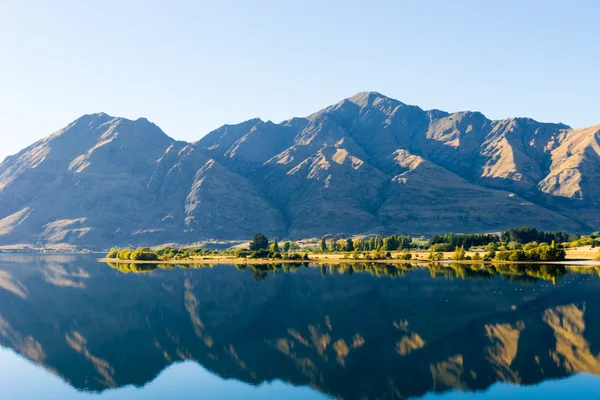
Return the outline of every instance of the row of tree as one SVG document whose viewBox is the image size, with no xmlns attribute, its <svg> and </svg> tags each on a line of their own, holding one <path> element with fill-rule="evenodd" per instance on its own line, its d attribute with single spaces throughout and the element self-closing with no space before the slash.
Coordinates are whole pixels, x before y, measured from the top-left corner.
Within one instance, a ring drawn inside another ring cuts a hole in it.
<svg viewBox="0 0 600 400">
<path fill-rule="evenodd" d="M 430 245 L 443 244 L 447 244 L 452 250 L 457 246 L 461 246 L 467 248 L 483 246 L 493 242 L 500 242 L 500 236 L 492 234 L 457 234 L 450 233 L 442 235 L 434 235 L 430 240 Z"/>
<path fill-rule="evenodd" d="M 409 236 L 391 235 L 387 237 L 377 236 L 373 236 L 369 238 L 360 238 L 354 239 L 348 238 L 335 240 L 331 238 L 328 242 L 324 236 L 320 241 L 319 250 L 322 252 L 336 252 L 343 251 L 347 252 L 360 251 L 394 251 L 411 248 L 412 244 L 412 240 Z"/>
<path fill-rule="evenodd" d="M 557 243 L 572 242 L 580 239 L 581 235 L 577 233 L 571 233 L 563 231 L 543 231 L 528 226 L 524 226 L 519 228 L 511 228 L 499 235 L 493 234 L 455 234 L 451 233 L 439 235 L 433 235 L 430 241 L 430 246 L 441 245 L 437 248 L 443 251 L 448 251 L 448 249 L 453 249 L 457 246 L 461 246 L 467 249 L 474 247 L 482 247 L 492 243 L 506 243 L 504 244 L 515 243 L 524 244 L 533 242 L 542 243 L 550 243 L 553 241 Z"/>
<path fill-rule="evenodd" d="M 157 261 L 159 258 L 157 254 L 153 252 L 148 248 L 141 248 L 132 251 L 131 249 L 113 249 L 107 254 L 107 258 L 114 259 L 122 260 L 145 261 Z"/>
<path fill-rule="evenodd" d="M 269 243 L 269 239 L 261 233 L 257 233 L 252 239 L 249 245 L 249 250 L 251 251 L 268 250 L 274 253 L 285 252 L 283 253 L 293 252 L 299 250 L 300 246 L 296 243 L 291 241 L 286 241 L 281 246 L 276 238 L 275 238 L 272 243 Z"/>
<path fill-rule="evenodd" d="M 468 256 L 464 246 L 456 247 L 454 253 L 450 258 L 457 261 L 464 260 L 490 260 L 494 259 L 500 261 L 524 261 L 528 262 L 547 261 L 563 261 L 566 256 L 566 252 L 562 249 L 557 247 L 553 240 L 551 244 L 532 242 L 514 249 L 510 250 L 503 246 L 501 251 L 499 246 L 495 243 L 490 243 L 485 247 L 486 252 L 483 257 L 477 251 L 472 257 Z M 442 259 L 443 254 L 434 252 L 434 246 L 431 246 L 429 259 L 434 260 Z"/>
<path fill-rule="evenodd" d="M 580 233 L 571 233 L 563 231 L 542 231 L 528 226 L 524 226 L 520 228 L 511 228 L 501 234 L 501 240 L 506 243 L 513 242 L 521 243 L 522 244 L 534 242 L 543 243 L 550 243 L 553 241 L 557 243 L 570 242 L 575 241 L 581 238 Z"/>
</svg>

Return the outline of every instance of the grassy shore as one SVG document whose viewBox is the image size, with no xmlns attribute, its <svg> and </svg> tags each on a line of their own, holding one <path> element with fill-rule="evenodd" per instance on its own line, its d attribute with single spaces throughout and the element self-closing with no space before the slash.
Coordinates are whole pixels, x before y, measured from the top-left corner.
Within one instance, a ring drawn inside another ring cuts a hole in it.
<svg viewBox="0 0 600 400">
<path fill-rule="evenodd" d="M 115 262 L 125 264 L 219 264 L 237 264 L 241 263 L 248 264 L 293 263 L 304 262 L 308 262 L 316 264 L 343 263 L 363 263 L 367 262 L 371 263 L 404 264 L 409 263 L 416 264 L 421 263 L 425 264 L 432 263 L 489 264 L 557 264 L 562 265 L 573 263 L 580 265 L 600 266 L 600 261 L 595 261 L 594 258 L 598 253 L 598 249 L 592 249 L 589 245 L 584 247 L 568 249 L 566 251 L 567 255 L 565 261 L 546 261 L 532 262 L 518 261 L 518 262 L 491 260 L 492 261 L 472 260 L 462 260 L 458 261 L 450 259 L 454 252 L 445 252 L 441 260 L 432 261 L 428 259 L 429 255 L 429 251 L 411 251 L 412 259 L 408 260 L 395 258 L 403 252 L 392 252 L 392 257 L 387 259 L 375 260 L 369 260 L 361 258 L 357 259 L 349 258 L 348 254 L 342 253 L 309 253 L 309 260 L 288 260 L 261 258 L 240 258 L 232 256 L 219 256 L 193 257 L 188 259 L 160 261 L 144 261 L 122 260 L 102 258 L 98 261 L 105 262 Z M 467 252 L 468 256 L 473 257 L 476 252 Z"/>
</svg>

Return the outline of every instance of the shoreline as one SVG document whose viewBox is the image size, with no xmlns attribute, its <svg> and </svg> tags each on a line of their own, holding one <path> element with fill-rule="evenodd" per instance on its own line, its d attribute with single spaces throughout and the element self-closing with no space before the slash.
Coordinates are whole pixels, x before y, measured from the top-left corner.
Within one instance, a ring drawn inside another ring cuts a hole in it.
<svg viewBox="0 0 600 400">
<path fill-rule="evenodd" d="M 294 264 L 301 263 L 324 264 L 370 263 L 393 264 L 447 264 L 484 265 L 507 264 L 556 265 L 571 266 L 600 267 L 600 261 L 577 259 L 578 260 L 521 262 L 515 261 L 496 261 L 458 260 L 460 261 L 448 260 L 429 260 L 417 259 L 405 260 L 391 259 L 381 260 L 347 259 L 340 258 L 330 259 L 286 260 L 274 259 L 257 259 L 223 258 L 180 260 L 146 261 L 128 260 L 123 260 L 104 258 L 100 258 L 96 261 L 104 263 L 133 264 L 172 265 L 194 265 L 203 264 L 207 265 L 230 264 L 251 264 L 255 265 L 276 264 Z"/>
</svg>

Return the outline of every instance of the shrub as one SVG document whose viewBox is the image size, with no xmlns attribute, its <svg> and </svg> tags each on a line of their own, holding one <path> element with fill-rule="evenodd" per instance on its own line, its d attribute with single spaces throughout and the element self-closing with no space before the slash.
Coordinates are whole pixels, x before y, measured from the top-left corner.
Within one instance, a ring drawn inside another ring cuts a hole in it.
<svg viewBox="0 0 600 400">
<path fill-rule="evenodd" d="M 157 261 L 159 257 L 156 253 L 149 251 L 146 249 L 140 249 L 136 250 L 130 254 L 130 260 L 141 261 Z"/>
<path fill-rule="evenodd" d="M 246 258 L 250 256 L 251 256 L 252 252 L 246 249 L 240 249 L 235 252 L 236 257 L 241 258 Z"/>
<path fill-rule="evenodd" d="M 268 250 L 264 249 L 258 249 L 260 250 L 252 251 L 250 254 L 250 258 L 268 258 L 268 257 L 270 253 Z"/>
<path fill-rule="evenodd" d="M 526 261 L 526 255 L 524 251 L 522 250 L 515 250 L 511 252 L 510 251 L 509 260 L 512 261 Z"/>
<path fill-rule="evenodd" d="M 118 252 L 117 257 L 120 260 L 128 260 L 130 259 L 131 251 L 130 249 L 123 249 Z"/>
<path fill-rule="evenodd" d="M 451 258 L 452 260 L 456 260 L 456 261 L 460 260 L 464 260 L 466 258 L 466 254 L 465 249 L 462 245 L 460 248 L 457 246 L 453 255 Z"/>
<path fill-rule="evenodd" d="M 450 243 L 439 243 L 441 244 L 436 244 L 432 246 L 433 250 L 433 252 L 448 252 L 453 250 L 452 244 Z"/>
<path fill-rule="evenodd" d="M 383 260 L 387 258 L 391 257 L 391 253 L 387 252 L 388 253 L 383 253 L 383 251 L 379 250 L 378 251 L 374 251 L 369 253 L 366 253 L 364 258 L 367 260 Z M 389 257 L 386 255 L 389 254 Z"/>
<path fill-rule="evenodd" d="M 118 256 L 119 250 L 115 249 L 111 249 L 107 255 L 106 254 L 106 258 L 111 259 L 116 259 Z"/>
<path fill-rule="evenodd" d="M 496 260 L 503 261 L 512 261 L 516 262 L 523 261 L 533 262 L 538 261 L 563 261 L 566 256 L 565 250 L 557 248 L 554 242 L 550 245 L 545 243 L 539 244 L 536 243 L 523 246 L 524 250 L 503 251 L 496 254 Z"/>
</svg>

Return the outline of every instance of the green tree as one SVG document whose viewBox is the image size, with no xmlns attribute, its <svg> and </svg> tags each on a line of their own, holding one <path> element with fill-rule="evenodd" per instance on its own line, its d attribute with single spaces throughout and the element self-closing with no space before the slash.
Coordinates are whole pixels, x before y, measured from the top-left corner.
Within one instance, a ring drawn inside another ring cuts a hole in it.
<svg viewBox="0 0 600 400">
<path fill-rule="evenodd" d="M 354 251 L 354 244 L 351 238 L 347 238 L 346 241 L 345 248 L 344 250 L 348 252 L 350 252 Z"/>
<path fill-rule="evenodd" d="M 517 250 L 521 247 L 520 244 L 521 243 L 516 242 L 512 241 L 514 242 L 510 242 L 507 244 L 507 248 L 511 250 Z"/>
<path fill-rule="evenodd" d="M 365 243 L 364 239 L 360 238 L 361 239 L 356 239 L 353 244 L 355 250 L 362 251 L 366 250 L 365 249 Z"/>
<path fill-rule="evenodd" d="M 377 236 L 375 240 L 375 250 L 380 251 L 383 247 L 383 238 L 381 236 Z"/>
<path fill-rule="evenodd" d="M 336 250 L 336 244 L 334 238 L 330 239 L 330 240 L 328 248 L 330 252 L 335 252 Z"/>
<path fill-rule="evenodd" d="M 270 250 L 274 253 L 278 253 L 280 250 L 278 242 L 276 238 L 274 238 L 273 242 L 270 247 Z"/>
<path fill-rule="evenodd" d="M 322 252 L 326 252 L 327 250 L 327 245 L 325 237 L 322 237 L 320 244 L 320 251 Z"/>
<path fill-rule="evenodd" d="M 249 249 L 252 251 L 265 250 L 267 250 L 269 246 L 268 238 L 264 235 L 260 233 L 257 233 L 252 239 L 250 243 Z"/>
</svg>

